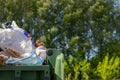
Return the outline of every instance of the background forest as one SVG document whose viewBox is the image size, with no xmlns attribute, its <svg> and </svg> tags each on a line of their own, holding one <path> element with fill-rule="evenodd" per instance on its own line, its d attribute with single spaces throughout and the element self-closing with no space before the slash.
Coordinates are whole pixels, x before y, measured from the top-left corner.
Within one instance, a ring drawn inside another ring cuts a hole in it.
<svg viewBox="0 0 120 80">
<path fill-rule="evenodd" d="M 99 79 L 105 80 L 114 79 L 120 79 L 120 1 L 118 0 L 0 0 L 0 24 L 7 22 L 12 22 L 12 20 L 15 20 L 20 27 L 26 30 L 32 35 L 34 41 L 38 39 L 44 42 L 46 47 L 49 48 L 55 48 L 61 50 L 64 54 L 64 59 L 65 57 L 64 64 L 65 76 L 65 80 L 79 80 L 84 79 L 82 80 Z"/>
</svg>

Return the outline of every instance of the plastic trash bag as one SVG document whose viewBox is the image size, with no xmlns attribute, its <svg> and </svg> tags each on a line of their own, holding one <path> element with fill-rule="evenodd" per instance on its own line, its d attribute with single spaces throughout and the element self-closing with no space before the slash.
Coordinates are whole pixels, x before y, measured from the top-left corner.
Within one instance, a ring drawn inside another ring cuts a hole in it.
<svg viewBox="0 0 120 80">
<path fill-rule="evenodd" d="M 44 63 L 44 58 L 40 56 L 39 57 L 36 53 L 36 51 L 32 51 L 32 52 L 25 55 L 24 56 L 23 58 L 12 58 L 7 60 L 6 63 L 7 64 L 21 65 L 33 66 L 37 66 L 42 65 L 43 61 Z"/>
<path fill-rule="evenodd" d="M 0 29 L 0 48 L 4 50 L 7 48 L 10 48 L 20 53 L 20 54 L 29 53 L 34 50 L 34 45 L 33 45 L 30 37 L 29 37 L 25 34 L 25 30 L 22 29 L 18 27 L 16 23 L 14 22 L 16 21 L 13 21 L 11 27 L 12 28 Z"/>
<path fill-rule="evenodd" d="M 43 46 L 38 46 L 40 47 L 36 48 L 36 54 L 44 59 L 46 59 L 46 48 Z"/>
<path fill-rule="evenodd" d="M 28 31 L 22 30 L 24 29 L 19 28 L 15 22 L 14 20 L 12 23 L 12 24 L 11 26 L 8 22 L 7 24 L 6 22 L 7 26 L 4 26 L 3 29 L 0 29 L 0 47 L 3 51 L 2 54 L 6 56 L 9 56 L 5 62 L 5 64 L 21 65 L 26 65 L 30 66 L 37 65 L 35 66 L 40 65 L 44 62 L 44 61 L 46 58 L 46 48 L 42 45 L 38 46 L 35 50 L 35 48 L 32 42 L 31 38 L 27 32 Z M 19 57 L 12 57 L 9 55 L 12 51 L 14 55 L 15 51 L 16 52 L 20 53 L 22 55 Z M 10 53 L 6 55 L 6 52 Z"/>
<path fill-rule="evenodd" d="M 32 51 L 32 52 L 24 54 L 23 56 L 22 54 L 22 58 L 12 58 L 7 60 L 6 63 L 7 64 L 21 65 L 34 66 L 35 66 L 39 65 L 37 66 L 41 65 L 42 65 L 42 64 L 46 58 L 46 48 L 43 46 L 39 46 L 39 47 Z"/>
</svg>

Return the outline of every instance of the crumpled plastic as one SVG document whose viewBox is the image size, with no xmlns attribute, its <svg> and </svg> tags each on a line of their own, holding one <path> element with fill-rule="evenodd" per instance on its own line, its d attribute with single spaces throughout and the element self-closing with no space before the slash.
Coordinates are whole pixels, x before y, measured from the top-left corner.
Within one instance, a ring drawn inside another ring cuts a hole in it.
<svg viewBox="0 0 120 80">
<path fill-rule="evenodd" d="M 6 61 L 6 64 L 10 64 L 21 65 L 33 66 L 37 66 L 42 65 L 42 64 L 46 58 L 46 48 L 44 46 L 40 46 L 36 48 L 36 49 L 29 53 L 27 53 L 23 55 L 22 54 L 22 58 L 11 58 Z"/>
<path fill-rule="evenodd" d="M 26 65 L 30 66 L 35 65 L 42 65 L 42 64 L 46 58 L 46 48 L 42 46 L 40 46 L 36 48 L 35 47 L 32 42 L 31 38 L 28 34 L 27 31 L 26 31 L 21 28 L 19 28 L 15 22 L 16 21 L 13 21 L 11 26 L 10 24 L 8 28 L 3 27 L 5 28 L 4 29 L 0 29 L 0 47 L 4 52 L 6 49 L 10 49 L 10 50 L 18 52 L 21 56 L 22 57 L 11 57 L 13 58 L 8 57 L 8 58 L 5 63 L 6 64 L 22 65 Z M 9 56 L 11 55 L 7 55 L 3 54 L 3 55 L 8 56 Z"/>
<path fill-rule="evenodd" d="M 10 48 L 20 53 L 21 54 L 28 53 L 32 51 L 32 49 L 33 51 L 35 47 L 34 46 L 31 40 L 31 38 L 29 38 L 23 33 L 26 31 L 18 27 L 15 23 L 14 21 L 11 26 L 12 26 L 12 28 L 2 29 L 0 29 L 0 48 L 4 50 L 6 49 L 4 48 Z"/>
<path fill-rule="evenodd" d="M 27 55 L 22 58 L 13 58 L 9 59 L 4 63 L 7 64 L 11 64 L 18 65 L 22 65 L 25 66 L 23 65 L 32 66 L 37 66 L 42 65 L 43 61 L 44 63 L 44 58 L 37 55 L 36 52 L 37 51 L 32 51 L 31 53 L 27 53 L 29 54 Z"/>
</svg>

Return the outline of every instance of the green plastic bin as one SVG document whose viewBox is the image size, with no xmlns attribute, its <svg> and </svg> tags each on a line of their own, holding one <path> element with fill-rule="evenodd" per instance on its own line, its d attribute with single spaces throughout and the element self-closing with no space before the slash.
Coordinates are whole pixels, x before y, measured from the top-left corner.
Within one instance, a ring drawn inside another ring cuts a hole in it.
<svg viewBox="0 0 120 80">
<path fill-rule="evenodd" d="M 52 50 L 53 54 L 51 56 L 47 56 L 46 63 L 45 65 L 37 66 L 12 66 L 10 65 L 0 66 L 0 80 L 64 80 L 64 70 L 63 65 L 64 67 L 63 63 L 64 65 L 63 61 L 64 57 L 63 59 L 63 55 L 59 50 L 53 49 L 49 49 Z M 58 58 L 59 56 L 59 60 Z M 61 64 L 58 64 L 59 63 Z M 60 66 L 62 67 L 59 67 Z M 61 76 L 58 76 L 59 75 Z"/>
<path fill-rule="evenodd" d="M 0 66 L 0 80 L 49 80 L 50 78 L 50 70 L 49 65 L 44 65 L 42 66 Z"/>
</svg>

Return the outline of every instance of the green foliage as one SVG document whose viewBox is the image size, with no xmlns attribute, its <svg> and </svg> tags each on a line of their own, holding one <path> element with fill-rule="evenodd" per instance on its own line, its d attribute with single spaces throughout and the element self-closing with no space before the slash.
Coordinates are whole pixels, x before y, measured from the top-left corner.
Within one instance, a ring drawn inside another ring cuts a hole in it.
<svg viewBox="0 0 120 80">
<path fill-rule="evenodd" d="M 116 56 L 117 57 L 113 56 L 112 58 L 109 58 L 109 55 L 106 55 L 102 62 L 99 62 L 99 63 L 96 70 L 97 75 L 101 77 L 103 80 L 114 79 L 119 79 L 120 77 L 120 71 L 119 73 L 120 69 L 120 57 Z"/>
<path fill-rule="evenodd" d="M 65 72 L 66 80 L 78 80 L 82 79 L 89 80 L 90 76 L 89 77 L 91 70 L 90 63 L 85 60 L 81 61 L 77 61 L 77 59 L 75 57 L 71 56 L 70 56 L 67 62 L 66 60 L 64 63 L 65 68 Z"/>
<path fill-rule="evenodd" d="M 81 80 L 81 79 L 85 80 L 98 79 L 106 80 L 113 79 L 119 79 L 120 77 L 120 71 L 119 73 L 120 69 L 120 57 L 116 56 L 113 56 L 111 59 L 108 54 L 104 57 L 103 61 L 99 62 L 100 63 L 96 66 L 98 67 L 94 67 L 92 68 L 93 63 L 92 65 L 91 63 L 86 61 L 87 60 L 77 61 L 78 60 L 74 57 L 72 56 L 71 55 L 67 61 L 64 61 L 65 71 L 66 80 Z"/>
<path fill-rule="evenodd" d="M 74 46 L 74 44 L 78 42 L 79 38 L 79 36 L 74 37 L 76 36 L 72 37 L 70 41 L 69 42 L 70 46 Z"/>
</svg>

